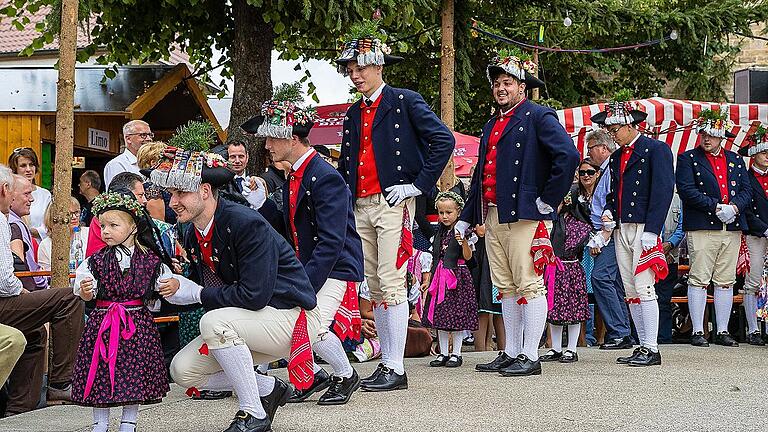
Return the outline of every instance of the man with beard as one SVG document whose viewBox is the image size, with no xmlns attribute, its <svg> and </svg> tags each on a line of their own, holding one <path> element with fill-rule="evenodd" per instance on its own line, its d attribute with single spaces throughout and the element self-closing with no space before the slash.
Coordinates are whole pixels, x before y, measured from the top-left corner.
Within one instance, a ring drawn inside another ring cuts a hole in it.
<svg viewBox="0 0 768 432">
<path fill-rule="evenodd" d="M 492 280 L 501 295 L 506 341 L 505 349 L 492 362 L 475 366 L 477 371 L 498 372 L 505 376 L 524 376 L 541 374 L 541 366 L 537 350 L 546 322 L 547 306 L 542 272 L 553 255 L 548 236 L 558 206 L 570 188 L 580 157 L 571 139 L 560 124 L 554 111 L 531 102 L 526 98 L 525 91 L 544 85 L 534 75 L 536 64 L 523 58 L 521 53 L 502 50 L 487 68 L 487 74 L 498 109 L 497 114 L 484 125 L 479 153 L 483 159 L 475 171 L 466 205 L 455 230 L 462 235 L 471 226 L 484 223 L 486 230 L 486 247 L 489 258 Z"/>
</svg>

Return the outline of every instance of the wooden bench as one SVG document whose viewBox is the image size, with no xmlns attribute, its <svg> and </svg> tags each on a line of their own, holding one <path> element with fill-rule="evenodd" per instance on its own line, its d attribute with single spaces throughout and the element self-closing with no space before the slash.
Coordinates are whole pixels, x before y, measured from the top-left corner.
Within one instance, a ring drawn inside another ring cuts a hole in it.
<svg viewBox="0 0 768 432">
<path fill-rule="evenodd" d="M 26 277 L 36 277 L 41 276 L 46 277 L 50 277 L 52 272 L 50 271 L 42 271 L 24 271 L 14 272 L 14 275 L 19 278 Z M 179 322 L 179 315 L 172 315 L 170 316 L 163 316 L 154 318 L 154 323 L 159 324 Z M 70 273 L 70 278 L 73 279 L 75 278 L 75 274 Z"/>
</svg>

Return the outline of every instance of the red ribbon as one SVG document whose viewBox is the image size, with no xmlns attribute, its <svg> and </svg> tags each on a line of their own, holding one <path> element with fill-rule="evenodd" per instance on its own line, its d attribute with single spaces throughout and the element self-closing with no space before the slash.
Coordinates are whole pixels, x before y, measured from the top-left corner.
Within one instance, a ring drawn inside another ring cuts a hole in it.
<svg viewBox="0 0 768 432">
<path fill-rule="evenodd" d="M 517 302 L 518 305 L 523 305 L 528 304 L 527 299 L 525 297 L 521 297 Z"/>
<path fill-rule="evenodd" d="M 628 298 L 624 301 L 628 304 L 639 304 L 641 303 L 641 299 L 639 298 Z"/>
<path fill-rule="evenodd" d="M 186 395 L 189 397 L 197 397 L 199 398 L 201 394 L 199 390 L 195 387 L 191 387 L 186 390 Z"/>
<path fill-rule="evenodd" d="M 198 350 L 201 355 L 209 355 L 209 349 L 207 343 L 203 343 L 199 349 L 200 350 Z"/>
</svg>

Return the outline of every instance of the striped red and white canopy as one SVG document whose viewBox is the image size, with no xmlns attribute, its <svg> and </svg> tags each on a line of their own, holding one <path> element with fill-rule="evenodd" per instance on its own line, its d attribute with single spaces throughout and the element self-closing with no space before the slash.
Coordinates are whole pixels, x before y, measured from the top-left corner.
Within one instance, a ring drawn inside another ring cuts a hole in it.
<svg viewBox="0 0 768 432">
<path fill-rule="evenodd" d="M 732 131 L 737 136 L 725 143 L 725 148 L 735 151 L 741 147 L 747 135 L 754 130 L 756 122 L 768 124 L 768 104 L 727 104 L 669 99 L 655 97 L 636 101 L 643 111 L 649 113 L 646 121 L 640 124 L 640 128 L 647 134 L 667 143 L 676 155 L 696 147 L 698 140 L 698 136 L 692 124 L 702 110 L 720 108 L 722 104 L 727 106 L 730 112 L 730 117 L 734 124 Z M 557 111 L 560 122 L 571 136 L 582 155 L 586 155 L 586 135 L 598 126 L 592 124 L 590 117 L 604 109 L 604 104 L 593 104 L 593 105 L 570 108 Z"/>
</svg>

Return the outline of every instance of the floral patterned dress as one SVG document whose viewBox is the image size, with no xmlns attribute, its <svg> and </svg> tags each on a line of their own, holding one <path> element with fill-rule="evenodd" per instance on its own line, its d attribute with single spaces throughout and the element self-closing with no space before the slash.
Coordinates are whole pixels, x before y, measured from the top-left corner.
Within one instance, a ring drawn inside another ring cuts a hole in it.
<svg viewBox="0 0 768 432">
<path fill-rule="evenodd" d="M 143 302 L 139 305 L 124 305 L 125 315 L 117 317 L 122 323 L 117 330 L 113 327 L 103 329 L 112 316 L 109 307 L 103 303 L 91 312 L 79 344 L 73 374 L 72 400 L 79 405 L 104 407 L 158 402 L 170 391 L 159 334 L 156 328 L 150 311 Z M 160 276 L 164 266 L 156 255 L 150 251 L 142 252 L 136 249 L 129 258 L 113 247 L 105 247 L 78 268 L 78 273 L 89 272 L 96 283 L 97 302 L 129 302 L 143 299 L 148 290 L 153 290 L 155 282 Z M 96 343 L 101 338 L 100 346 L 107 348 L 107 355 L 114 345 L 109 342 L 114 331 L 120 332 L 117 344 L 117 355 L 114 365 L 114 376 L 110 371 L 109 360 L 95 356 L 94 347 L 98 356 L 100 348 Z M 94 372 L 91 387 L 86 395 L 90 373 Z"/>
<path fill-rule="evenodd" d="M 561 226 L 565 228 L 565 238 L 564 251 L 555 251 L 563 266 L 556 270 L 554 282 L 554 299 L 553 306 L 548 313 L 547 321 L 556 325 L 569 325 L 587 321 L 590 317 L 585 271 L 580 262 L 580 256 L 591 231 L 591 226 L 587 223 L 576 218 L 567 212 L 559 217 L 564 218 Z"/>
</svg>

